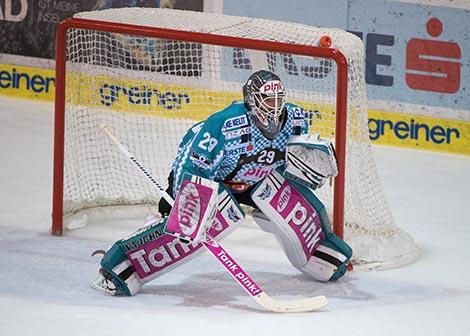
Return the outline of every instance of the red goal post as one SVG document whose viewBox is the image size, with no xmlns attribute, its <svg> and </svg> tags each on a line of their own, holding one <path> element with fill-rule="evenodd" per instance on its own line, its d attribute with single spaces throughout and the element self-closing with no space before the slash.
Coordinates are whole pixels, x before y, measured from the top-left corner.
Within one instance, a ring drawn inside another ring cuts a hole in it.
<svg viewBox="0 0 470 336">
<path fill-rule="evenodd" d="M 338 67 L 337 76 L 337 110 L 335 148 L 338 162 L 338 174 L 335 179 L 333 221 L 334 232 L 343 238 L 344 206 L 344 191 L 346 148 L 345 142 L 346 136 L 347 88 L 347 61 L 343 54 L 337 49 L 317 46 L 295 45 L 284 43 L 236 37 L 149 27 L 76 18 L 69 18 L 59 24 L 56 35 L 56 83 L 54 131 L 55 144 L 54 153 L 54 197 L 52 233 L 56 235 L 61 235 L 63 231 L 62 221 L 63 217 L 63 177 L 64 145 L 65 91 L 67 30 L 72 29 L 80 29 L 93 30 L 132 35 L 135 31 L 139 31 L 139 35 L 149 37 L 173 40 L 177 40 L 223 46 L 284 53 L 291 53 L 301 55 L 328 58 L 334 60 Z"/>
</svg>

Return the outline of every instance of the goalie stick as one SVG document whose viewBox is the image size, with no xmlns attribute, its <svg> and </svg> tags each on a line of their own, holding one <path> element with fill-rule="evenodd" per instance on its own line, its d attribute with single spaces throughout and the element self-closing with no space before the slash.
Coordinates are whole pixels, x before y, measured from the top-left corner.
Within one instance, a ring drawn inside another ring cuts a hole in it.
<svg viewBox="0 0 470 336">
<path fill-rule="evenodd" d="M 202 243 L 231 275 L 237 282 L 260 306 L 269 311 L 282 313 L 291 312 L 307 312 L 316 310 L 326 305 L 327 301 L 326 297 L 322 295 L 298 300 L 278 300 L 271 297 L 267 294 L 264 291 L 224 249 L 222 246 L 206 233 L 206 238 Z M 174 205 L 174 200 L 145 168 L 122 144 L 109 130 L 107 125 L 101 125 L 99 129 L 109 140 L 117 146 L 120 150 L 140 171 L 156 188 L 158 193 L 171 205 Z"/>
</svg>

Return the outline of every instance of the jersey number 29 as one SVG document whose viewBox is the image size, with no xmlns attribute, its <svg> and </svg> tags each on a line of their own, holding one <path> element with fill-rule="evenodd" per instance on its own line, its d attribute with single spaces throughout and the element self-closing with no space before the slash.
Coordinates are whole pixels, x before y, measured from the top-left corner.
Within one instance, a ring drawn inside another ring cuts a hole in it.
<svg viewBox="0 0 470 336">
<path fill-rule="evenodd" d="M 203 135 L 203 140 L 200 141 L 198 145 L 198 147 L 209 152 L 210 152 L 217 146 L 218 142 L 215 138 L 211 137 L 210 133 L 206 132 Z"/>
<path fill-rule="evenodd" d="M 266 150 L 262 150 L 259 155 L 257 161 L 259 163 L 265 163 L 270 164 L 274 162 L 275 158 L 275 153 L 274 151 Z"/>
</svg>

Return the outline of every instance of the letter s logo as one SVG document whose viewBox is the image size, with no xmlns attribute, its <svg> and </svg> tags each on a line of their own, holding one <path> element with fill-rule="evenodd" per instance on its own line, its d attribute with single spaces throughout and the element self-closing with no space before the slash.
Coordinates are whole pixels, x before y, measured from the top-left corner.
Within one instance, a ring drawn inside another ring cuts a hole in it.
<svg viewBox="0 0 470 336">
<path fill-rule="evenodd" d="M 413 38 L 408 42 L 406 52 L 406 83 L 411 89 L 452 94 L 457 92 L 460 88 L 461 74 L 461 50 L 458 44 L 454 42 Z M 431 36 L 436 37 L 440 35 L 442 31 L 442 25 L 439 19 L 433 18 L 427 22 L 427 31 Z"/>
</svg>

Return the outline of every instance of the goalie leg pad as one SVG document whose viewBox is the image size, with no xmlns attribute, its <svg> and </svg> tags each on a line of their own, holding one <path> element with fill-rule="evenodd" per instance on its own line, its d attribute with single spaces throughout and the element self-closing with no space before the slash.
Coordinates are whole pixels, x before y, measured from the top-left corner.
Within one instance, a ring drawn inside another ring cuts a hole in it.
<svg viewBox="0 0 470 336">
<path fill-rule="evenodd" d="M 115 295 L 135 295 L 144 284 L 180 266 L 203 251 L 203 243 L 187 243 L 165 232 L 167 218 L 160 218 L 156 217 L 151 221 L 146 223 L 143 227 L 133 234 L 116 242 L 105 254 L 101 262 L 101 266 L 106 276 L 110 277 L 115 288 Z M 222 239 L 232 232 L 243 219 L 245 215 L 239 205 L 223 186 L 219 186 L 217 213 L 208 231 L 212 237 Z"/>
<path fill-rule="evenodd" d="M 302 272 L 307 274 L 320 281 L 326 281 L 335 280 L 344 275 L 347 264 L 351 256 L 352 252 L 348 245 L 333 233 L 324 206 L 310 190 L 283 177 L 280 168 L 270 174 L 252 193 L 253 200 L 262 212 L 253 212 L 253 218 L 263 230 L 274 234 L 292 265 Z"/>
<path fill-rule="evenodd" d="M 253 216 L 254 220 L 266 231 L 273 233 L 281 244 L 288 258 L 295 268 L 301 269 L 308 261 L 324 236 L 319 215 L 315 207 L 312 206 L 313 200 L 309 200 L 297 191 L 297 187 L 288 180 L 283 177 L 279 168 L 267 176 L 253 191 L 251 195 L 254 202 L 263 213 L 266 219 L 259 214 Z M 318 208 L 324 209 L 321 203 L 318 202 Z"/>
</svg>

